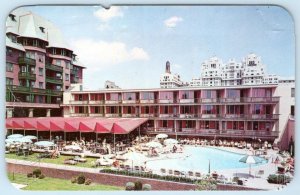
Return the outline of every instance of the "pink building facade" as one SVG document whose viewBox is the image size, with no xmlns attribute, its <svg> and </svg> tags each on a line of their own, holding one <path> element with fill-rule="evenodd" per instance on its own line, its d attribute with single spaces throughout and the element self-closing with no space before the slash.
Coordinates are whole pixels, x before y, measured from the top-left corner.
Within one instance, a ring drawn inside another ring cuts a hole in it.
<svg viewBox="0 0 300 195">
<path fill-rule="evenodd" d="M 187 88 L 167 89 L 119 90 L 87 91 L 70 91 L 70 101 L 64 101 L 64 113 L 66 117 L 120 117 L 127 118 L 134 117 L 149 118 L 146 126 L 146 130 L 148 134 L 166 133 L 170 135 L 215 137 L 213 136 L 226 137 L 238 137 L 272 140 L 278 138 L 279 103 L 280 97 L 273 95 L 277 85 L 259 85 L 255 86 L 224 87 L 220 88 L 216 87 L 204 88 Z"/>
</svg>

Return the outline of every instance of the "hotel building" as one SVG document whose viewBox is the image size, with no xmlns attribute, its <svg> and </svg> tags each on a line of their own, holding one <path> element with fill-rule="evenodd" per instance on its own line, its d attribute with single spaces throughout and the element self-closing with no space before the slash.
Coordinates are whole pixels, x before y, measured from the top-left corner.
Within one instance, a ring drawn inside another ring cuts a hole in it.
<svg viewBox="0 0 300 195">
<path fill-rule="evenodd" d="M 63 104 L 65 117 L 80 117 L 131 118 L 147 118 L 148 120 L 144 128 L 147 134 L 151 134 L 166 133 L 173 136 L 190 136 L 227 138 L 230 139 L 257 139 L 274 141 L 279 138 L 284 131 L 292 109 L 289 105 L 294 105 L 294 97 L 291 96 L 294 89 L 294 84 L 261 84 L 259 85 L 253 85 L 200 87 L 186 88 L 187 87 L 162 89 L 163 88 L 151 89 L 110 89 L 95 91 L 81 91 L 79 85 L 74 86 L 72 90 L 64 92 L 64 97 Z"/>
<path fill-rule="evenodd" d="M 62 102 L 63 91 L 69 89 L 71 83 L 82 83 L 82 76 L 84 67 L 78 60 L 77 56 L 73 51 L 64 41 L 60 30 L 47 20 L 31 12 L 20 9 L 11 12 L 7 18 L 6 25 L 6 117 L 13 117 L 54 116 L 62 116 L 62 110 L 60 106 Z"/>
</svg>

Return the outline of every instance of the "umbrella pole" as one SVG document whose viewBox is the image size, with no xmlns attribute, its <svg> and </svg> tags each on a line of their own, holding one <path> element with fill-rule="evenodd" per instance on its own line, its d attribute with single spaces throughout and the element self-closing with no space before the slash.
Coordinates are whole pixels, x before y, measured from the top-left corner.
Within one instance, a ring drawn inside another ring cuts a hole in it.
<svg viewBox="0 0 300 195">
<path fill-rule="evenodd" d="M 98 139 L 98 133 L 96 133 L 96 138 L 95 142 L 97 143 Z"/>
<path fill-rule="evenodd" d="M 249 164 L 249 174 L 251 177 L 251 164 Z"/>
<path fill-rule="evenodd" d="M 64 130 L 64 140 L 66 143 L 66 132 Z"/>
<path fill-rule="evenodd" d="M 116 153 L 116 149 L 115 140 L 115 134 L 113 134 L 113 138 L 114 146 L 114 153 Z"/>
<path fill-rule="evenodd" d="M 39 139 L 38 134 L 38 130 L 36 130 L 37 140 L 38 142 Z"/>
</svg>

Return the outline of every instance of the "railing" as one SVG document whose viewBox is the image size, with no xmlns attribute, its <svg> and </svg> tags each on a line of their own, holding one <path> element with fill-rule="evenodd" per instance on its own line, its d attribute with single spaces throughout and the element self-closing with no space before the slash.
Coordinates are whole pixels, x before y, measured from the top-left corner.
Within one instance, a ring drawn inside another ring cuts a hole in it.
<svg viewBox="0 0 300 195">
<path fill-rule="evenodd" d="M 70 113 L 70 116 L 73 117 L 86 117 L 90 114 L 86 113 Z"/>
<path fill-rule="evenodd" d="M 269 120 L 273 119 L 273 120 L 275 119 L 279 119 L 279 114 L 250 114 L 246 116 L 248 119 L 262 120 L 266 120 L 271 119 Z"/>
<path fill-rule="evenodd" d="M 107 113 L 106 112 L 105 117 L 120 117 L 121 114 L 117 113 Z"/>
<path fill-rule="evenodd" d="M 102 113 L 89 113 L 89 116 L 92 117 L 103 117 L 105 115 Z"/>
<path fill-rule="evenodd" d="M 122 100 L 105 100 L 105 104 L 118 104 L 122 103 Z"/>
<path fill-rule="evenodd" d="M 240 103 L 241 102 L 241 98 L 220 98 L 220 102 L 223 103 Z"/>
<path fill-rule="evenodd" d="M 154 103 L 155 103 L 155 100 L 154 99 L 150 100 L 142 100 L 141 98 L 140 102 L 141 104 Z"/>
<path fill-rule="evenodd" d="M 63 72 L 63 67 L 52 64 L 46 64 L 45 67 L 46 69 L 55 71 L 59 72 Z"/>
<path fill-rule="evenodd" d="M 150 117 L 151 118 L 155 117 L 155 114 L 154 113 L 148 114 L 141 113 L 140 116 L 141 117 L 145 117 L 146 118 Z"/>
<path fill-rule="evenodd" d="M 34 59 L 29 58 L 25 57 L 19 57 L 18 59 L 18 63 L 21 64 L 26 64 L 36 66 L 36 60 Z"/>
<path fill-rule="evenodd" d="M 245 137 L 250 137 L 248 138 L 255 137 L 278 137 L 279 133 L 278 131 L 272 131 L 252 130 L 226 130 L 208 129 L 204 129 L 184 128 L 179 129 L 169 128 L 160 128 L 162 127 L 157 128 L 151 127 L 147 127 L 149 128 L 146 128 L 148 133 L 163 133 L 183 135 L 188 135 L 209 136 L 219 136 L 228 137 L 226 136 L 235 137 L 240 137 L 238 136 Z"/>
<path fill-rule="evenodd" d="M 132 104 L 139 103 L 139 100 L 122 100 L 122 103 L 125 104 Z"/>
<path fill-rule="evenodd" d="M 42 94 L 49 95 L 56 95 L 61 96 L 63 92 L 61 91 L 59 91 L 47 89 L 34 88 L 22 86 L 11 85 L 7 85 L 6 88 L 7 90 L 11 90 L 11 91 L 23 93 L 23 92 L 30 93 Z"/>
<path fill-rule="evenodd" d="M 57 84 L 63 84 L 63 80 L 60 78 L 50 77 L 46 77 L 46 82 Z"/>
<path fill-rule="evenodd" d="M 72 104 L 87 104 L 90 102 L 87 100 L 70 100 L 69 103 Z"/>
<path fill-rule="evenodd" d="M 242 99 L 241 97 L 241 102 L 252 103 L 252 102 L 265 103 L 275 102 L 279 102 L 280 97 L 243 97 Z"/>
<path fill-rule="evenodd" d="M 122 117 L 128 117 L 126 118 L 134 117 L 138 117 L 138 114 L 124 114 L 123 112 Z"/>
<path fill-rule="evenodd" d="M 20 78 L 18 79 L 23 79 L 36 80 L 36 74 L 33 74 L 29 72 L 19 72 L 18 77 Z"/>
<path fill-rule="evenodd" d="M 104 104 L 105 102 L 105 100 L 89 100 L 89 104 Z"/>
</svg>

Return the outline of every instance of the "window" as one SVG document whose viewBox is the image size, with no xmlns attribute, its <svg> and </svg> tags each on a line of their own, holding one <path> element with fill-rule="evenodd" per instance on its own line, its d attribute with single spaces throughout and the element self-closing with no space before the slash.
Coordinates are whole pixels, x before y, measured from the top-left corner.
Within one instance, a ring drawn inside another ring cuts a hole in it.
<svg viewBox="0 0 300 195">
<path fill-rule="evenodd" d="M 70 62 L 68 60 L 66 63 L 66 69 L 69 69 L 70 67 Z"/>
<path fill-rule="evenodd" d="M 13 72 L 13 64 L 11 63 L 6 62 L 6 71 L 9 72 Z"/>
<path fill-rule="evenodd" d="M 35 52 L 26 51 L 26 57 L 28 58 L 35 59 Z"/>
<path fill-rule="evenodd" d="M 164 120 L 162 126 L 165 128 L 169 127 L 168 126 L 167 122 L 168 121 Z"/>
<path fill-rule="evenodd" d="M 30 69 L 30 73 L 34 74 L 35 72 L 35 67 L 31 67 Z"/>
<path fill-rule="evenodd" d="M 46 32 L 44 30 L 46 29 L 43 27 L 39 27 L 39 28 L 43 34 L 44 33 Z"/>
<path fill-rule="evenodd" d="M 10 78 L 6 77 L 6 85 L 13 85 L 13 78 Z"/>
<path fill-rule="evenodd" d="M 39 76 L 43 76 L 43 68 L 39 68 Z"/>
<path fill-rule="evenodd" d="M 56 90 L 60 91 L 61 90 L 61 86 L 59 85 L 57 85 L 56 88 Z"/>
<path fill-rule="evenodd" d="M 21 72 L 27 72 L 27 70 L 26 66 L 21 66 Z"/>
<path fill-rule="evenodd" d="M 35 86 L 35 81 L 31 81 L 30 83 L 30 87 L 34 88 Z"/>
<path fill-rule="evenodd" d="M 39 88 L 43 88 L 43 82 L 39 82 Z"/>
<path fill-rule="evenodd" d="M 291 114 L 293 117 L 295 113 L 294 106 L 293 104 L 291 107 Z"/>
<path fill-rule="evenodd" d="M 68 81 L 69 81 L 69 74 L 65 74 L 65 80 Z"/>
<path fill-rule="evenodd" d="M 295 88 L 291 88 L 291 97 L 295 97 Z"/>
<path fill-rule="evenodd" d="M 6 48 L 6 55 L 11 56 L 12 56 L 12 49 Z"/>
<path fill-rule="evenodd" d="M 61 60 L 56 60 L 55 63 L 56 65 L 61 66 Z"/>
</svg>

